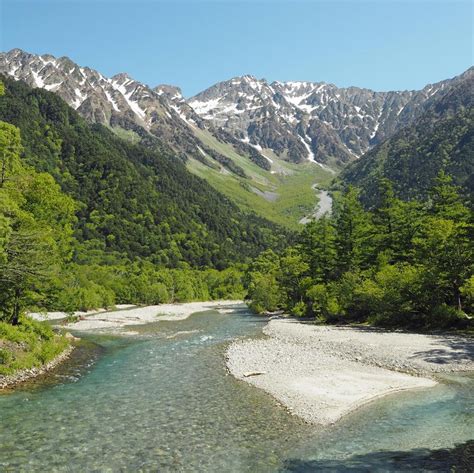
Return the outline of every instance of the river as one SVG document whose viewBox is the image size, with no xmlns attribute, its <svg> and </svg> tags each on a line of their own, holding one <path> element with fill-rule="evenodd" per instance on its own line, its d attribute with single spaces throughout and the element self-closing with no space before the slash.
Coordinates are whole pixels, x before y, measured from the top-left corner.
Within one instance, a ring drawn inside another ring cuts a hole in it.
<svg viewBox="0 0 474 473">
<path fill-rule="evenodd" d="M 320 218 L 324 215 L 331 213 L 332 205 L 332 199 L 327 190 L 319 190 L 316 183 L 312 187 L 318 194 L 318 201 L 312 213 L 308 216 L 303 217 L 299 222 L 301 224 L 306 224 L 316 219 L 316 220 Z"/>
<path fill-rule="evenodd" d="M 268 395 L 228 375 L 225 369 L 224 354 L 227 343 L 237 337 L 260 336 L 265 320 L 243 311 L 239 314 L 220 314 L 209 310 L 180 321 L 163 322 L 138 327 L 139 336 L 124 338 L 88 334 L 72 359 L 52 373 L 0 397 L 0 471 L 25 472 L 146 471 L 252 472 L 367 471 L 447 471 L 449 455 L 433 449 L 450 448 L 472 438 L 474 414 L 472 396 L 474 381 L 472 375 L 453 375 L 427 393 L 408 392 L 375 401 L 328 429 L 311 426 L 290 415 Z"/>
</svg>

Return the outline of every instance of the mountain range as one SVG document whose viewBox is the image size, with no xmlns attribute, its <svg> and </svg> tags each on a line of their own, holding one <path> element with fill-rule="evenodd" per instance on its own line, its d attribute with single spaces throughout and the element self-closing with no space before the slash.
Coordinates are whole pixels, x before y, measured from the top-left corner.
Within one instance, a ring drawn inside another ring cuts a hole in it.
<svg viewBox="0 0 474 473">
<path fill-rule="evenodd" d="M 378 182 L 381 177 L 388 178 L 392 183 L 396 195 L 404 200 L 426 200 L 436 177 L 442 171 L 451 176 L 455 184 L 462 188 L 467 199 L 474 197 L 474 83 L 472 73 L 469 79 L 458 81 L 449 88 L 447 92 L 429 105 L 415 123 L 399 130 L 391 137 L 372 149 L 358 160 L 348 165 L 338 176 L 339 182 L 346 186 L 350 184 L 361 189 L 361 198 L 368 207 L 378 204 Z"/>
<path fill-rule="evenodd" d="M 124 72 L 109 78 L 92 69 L 78 65 L 66 57 L 56 58 L 50 55 L 36 55 L 15 49 L 9 52 L 0 54 L 0 71 L 33 86 L 55 92 L 87 120 L 133 131 L 142 136 L 146 132 L 168 143 L 174 150 L 200 160 L 206 147 L 194 134 L 193 128 L 206 129 L 223 140 L 228 140 L 241 153 L 251 153 L 248 144 L 266 160 L 272 162 L 262 149 L 267 149 L 284 159 L 298 163 L 307 160 L 336 165 L 346 163 L 361 155 L 419 117 L 428 107 L 452 85 L 472 75 L 472 69 L 457 77 L 429 85 L 418 91 L 377 92 L 359 87 L 340 88 L 324 82 L 271 82 L 246 75 L 221 82 L 186 100 L 177 86 L 159 85 L 152 88 L 135 80 Z M 236 144 L 223 130 L 241 143 Z"/>
<path fill-rule="evenodd" d="M 324 82 L 271 82 L 246 75 L 218 83 L 190 98 L 185 98 L 178 87 L 171 85 L 148 86 L 122 73 L 109 78 L 91 68 L 79 66 L 69 58 L 30 54 L 19 49 L 0 54 L 0 72 L 31 85 L 56 93 L 90 123 L 99 123 L 111 128 L 118 135 L 174 155 L 186 162 L 189 170 L 209 181 L 213 186 L 230 197 L 246 210 L 255 210 L 280 223 L 295 221 L 310 209 L 314 194 L 311 187 L 314 182 L 327 183 L 331 175 L 381 146 L 388 139 L 419 120 L 456 87 L 465 84 L 473 87 L 474 67 L 456 77 L 425 86 L 422 90 L 379 92 L 357 87 L 340 88 Z M 299 187 L 301 198 L 285 196 L 291 186 Z"/>
</svg>

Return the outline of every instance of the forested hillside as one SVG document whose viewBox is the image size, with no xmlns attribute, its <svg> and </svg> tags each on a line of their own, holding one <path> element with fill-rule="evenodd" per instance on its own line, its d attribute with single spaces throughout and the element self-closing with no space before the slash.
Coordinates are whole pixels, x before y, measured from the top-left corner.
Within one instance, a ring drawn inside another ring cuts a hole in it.
<svg viewBox="0 0 474 473">
<path fill-rule="evenodd" d="M 333 213 L 311 223 L 302 230 L 297 243 L 278 255 L 270 251 L 262 254 L 251 264 L 246 276 L 249 300 L 257 312 L 282 309 L 298 316 L 312 317 L 321 322 L 341 321 L 378 323 L 382 325 L 426 328 L 471 327 L 474 298 L 474 241 L 472 203 L 474 192 L 474 85 L 472 74 L 467 75 L 439 98 L 431 102 L 425 111 L 413 125 L 404 128 L 342 171 L 333 188 Z"/>
<path fill-rule="evenodd" d="M 361 199 L 368 206 L 376 205 L 379 195 L 377 187 L 378 178 L 384 177 L 392 181 L 395 194 L 405 200 L 427 198 L 434 178 L 442 171 L 451 176 L 455 184 L 459 185 L 472 198 L 474 194 L 474 79 L 468 75 L 466 79 L 455 86 L 439 100 L 435 101 L 413 126 L 406 127 L 350 165 L 340 174 L 340 181 L 344 187 L 351 184 L 361 189 Z"/>
<path fill-rule="evenodd" d="M 30 309 L 54 309 L 71 311 L 113 306 L 117 303 L 149 304 L 243 297 L 242 265 L 265 248 L 282 248 L 289 235 L 279 227 L 253 215 L 243 213 L 232 203 L 202 180 L 189 173 L 177 157 L 159 153 L 120 139 L 102 125 L 89 125 L 56 95 L 5 78 L 5 87 L 0 83 L 0 331 L 12 344 L 25 342 L 29 346 L 25 357 L 37 350 L 37 355 L 9 368 L 28 367 L 46 362 L 64 344 L 61 339 L 56 344 L 53 334 L 23 319 L 21 314 Z M 35 346 L 36 339 L 44 341 Z"/>
<path fill-rule="evenodd" d="M 381 178 L 378 183 L 379 203 L 370 211 L 364 210 L 359 198 L 359 191 L 351 186 L 341 195 L 336 195 L 333 214 L 307 225 L 300 235 L 297 244 L 277 255 L 271 251 L 263 253 L 250 266 L 246 279 L 251 306 L 258 312 L 283 309 L 297 316 L 309 316 L 320 322 L 367 322 L 390 326 L 402 326 L 414 328 L 466 327 L 471 325 L 474 306 L 474 230 L 472 215 L 459 188 L 453 185 L 450 177 L 441 172 L 433 181 L 427 201 L 405 202 L 395 197 L 390 181 Z"/>
<path fill-rule="evenodd" d="M 31 89 L 23 83 L 4 78 L 5 94 L 0 100 L 0 119 L 18 127 L 21 131 L 22 159 L 37 170 L 50 173 L 60 185 L 62 190 L 77 201 L 77 221 L 74 234 L 81 244 L 80 251 L 96 255 L 106 254 L 133 259 L 138 257 L 166 267 L 176 267 L 183 263 L 196 267 L 209 267 L 224 268 L 233 262 L 242 261 L 266 248 L 277 247 L 284 242 L 286 235 L 279 227 L 251 214 L 244 214 L 232 203 L 202 180 L 189 173 L 177 157 L 149 150 L 142 146 L 122 140 L 102 125 L 88 125 L 78 114 L 56 95 L 41 89 Z"/>
</svg>

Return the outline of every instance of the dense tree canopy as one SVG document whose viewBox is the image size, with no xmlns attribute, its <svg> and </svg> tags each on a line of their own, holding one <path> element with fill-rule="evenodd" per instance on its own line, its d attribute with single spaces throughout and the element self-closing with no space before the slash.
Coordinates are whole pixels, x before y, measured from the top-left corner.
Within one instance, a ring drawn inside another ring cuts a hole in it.
<svg viewBox="0 0 474 473">
<path fill-rule="evenodd" d="M 0 99 L 0 137 L 0 320 L 18 325 L 22 310 L 34 308 L 72 311 L 112 306 L 116 303 L 152 304 L 167 302 L 243 297 L 242 263 L 265 248 L 282 246 L 288 235 L 278 227 L 256 216 L 243 214 L 233 204 L 203 181 L 189 173 L 180 160 L 122 140 L 102 126 L 90 126 L 58 97 L 43 90 L 33 90 L 22 83 L 6 80 L 5 96 Z"/>
<path fill-rule="evenodd" d="M 22 164 L 20 157 L 21 148 L 19 129 L 5 122 L 0 122 L 1 177 L 0 182 L 0 313 L 14 324 L 18 323 L 21 310 L 25 304 L 36 302 L 41 299 L 42 291 L 54 275 L 55 271 L 70 254 L 72 238 L 72 228 L 75 222 L 75 208 L 74 201 L 63 193 L 50 175 L 36 172 L 32 169 Z"/>
<path fill-rule="evenodd" d="M 458 188 L 445 173 L 441 171 L 433 183 L 427 202 L 406 202 L 395 198 L 391 183 L 385 179 L 379 180 L 379 205 L 370 211 L 364 210 L 359 200 L 357 189 L 350 187 L 341 195 L 336 196 L 333 215 L 310 223 L 301 233 L 298 243 L 278 255 L 271 252 L 262 253 L 250 266 L 245 278 L 252 307 L 259 312 L 283 309 L 295 315 L 315 317 L 319 321 L 367 321 L 388 325 L 419 327 L 465 326 L 470 323 L 474 299 L 473 285 L 474 247 L 472 214 L 464 203 Z"/>
<path fill-rule="evenodd" d="M 183 262 L 195 267 L 210 267 L 223 268 L 236 261 L 243 261 L 265 249 L 283 244 L 287 236 L 280 227 L 254 215 L 244 214 L 232 203 L 202 180 L 188 172 L 180 159 L 120 139 L 103 126 L 87 124 L 79 115 L 57 96 L 44 90 L 29 88 L 23 83 L 5 79 L 5 95 L 0 101 L 0 119 L 15 125 L 21 130 L 24 161 L 39 171 L 51 173 L 64 191 L 78 202 L 78 219 L 74 234 L 80 242 L 86 242 L 81 249 L 120 255 L 131 259 L 139 257 L 167 267 L 179 267 Z"/>
</svg>

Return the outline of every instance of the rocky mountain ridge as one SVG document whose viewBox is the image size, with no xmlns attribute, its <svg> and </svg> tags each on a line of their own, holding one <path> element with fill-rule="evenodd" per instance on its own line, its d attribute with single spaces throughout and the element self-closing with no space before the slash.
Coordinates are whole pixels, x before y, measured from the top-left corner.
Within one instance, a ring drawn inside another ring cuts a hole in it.
<svg viewBox="0 0 474 473">
<path fill-rule="evenodd" d="M 56 58 L 50 55 L 36 55 L 16 49 L 0 54 L 0 72 L 24 81 L 30 86 L 43 88 L 56 93 L 90 122 L 96 122 L 129 132 L 148 144 L 164 146 L 184 159 L 193 158 L 213 168 L 223 168 L 245 178 L 245 171 L 217 149 L 204 143 L 195 130 L 204 130 L 219 141 L 231 145 L 236 153 L 249 159 L 264 169 L 272 170 L 273 156 L 295 163 L 312 161 L 324 166 L 339 168 L 360 156 L 421 116 L 425 110 L 454 84 L 474 75 L 472 68 L 460 76 L 427 86 L 420 91 L 380 92 L 355 87 L 341 88 L 322 82 L 271 82 L 246 75 L 216 84 L 188 100 L 184 98 L 179 88 L 172 85 L 159 85 L 153 88 L 139 82 L 124 73 L 108 78 L 93 69 L 79 66 L 66 57 Z"/>
<path fill-rule="evenodd" d="M 322 82 L 272 82 L 247 75 L 217 84 L 191 98 L 188 102 L 201 118 L 221 127 L 240 139 L 253 145 L 272 149 L 278 154 L 286 153 L 287 159 L 301 163 L 305 158 L 323 163 L 344 164 L 360 156 L 402 128 L 414 122 L 424 111 L 453 85 L 473 75 L 472 68 L 460 76 L 433 84 L 428 85 L 419 91 L 378 92 L 356 87 L 341 88 Z"/>
<path fill-rule="evenodd" d="M 455 184 L 461 187 L 464 198 L 472 201 L 474 194 L 474 76 L 454 84 L 447 93 L 431 104 L 413 125 L 401 129 L 392 136 L 343 169 L 338 178 L 338 183 L 345 187 L 350 184 L 361 189 L 361 199 L 368 208 L 379 203 L 379 181 L 381 177 L 389 179 L 397 196 L 405 200 L 426 200 L 440 170 L 450 176 Z"/>
</svg>

